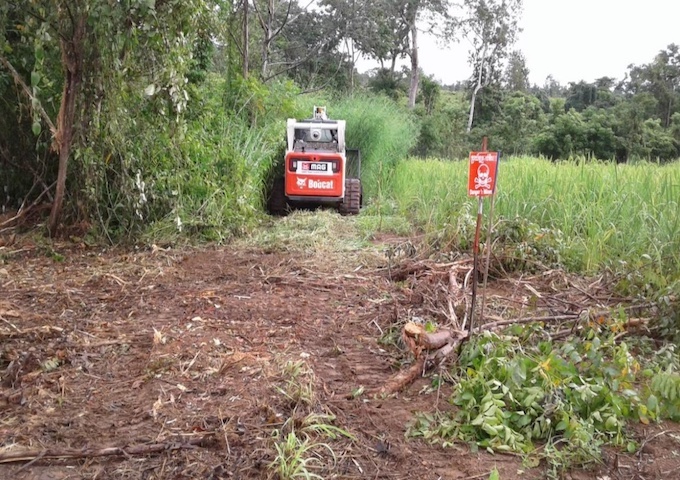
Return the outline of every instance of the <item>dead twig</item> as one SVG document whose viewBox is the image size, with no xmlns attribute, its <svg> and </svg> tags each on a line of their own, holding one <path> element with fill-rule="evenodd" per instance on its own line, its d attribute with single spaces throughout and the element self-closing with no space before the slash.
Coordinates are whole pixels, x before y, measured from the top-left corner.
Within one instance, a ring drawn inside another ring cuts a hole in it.
<svg viewBox="0 0 680 480">
<path fill-rule="evenodd" d="M 531 317 L 520 319 L 505 320 L 488 323 L 483 326 L 483 330 L 495 330 L 501 327 L 518 324 L 536 323 L 543 322 L 553 322 L 575 320 L 580 318 L 580 314 L 569 314 L 565 315 L 546 316 L 536 317 Z"/>
<path fill-rule="evenodd" d="M 21 330 L 17 329 L 15 331 L 5 332 L 0 332 L 0 338 L 11 338 L 27 336 L 33 334 L 47 335 L 48 334 L 60 334 L 64 332 L 64 328 L 53 326 L 45 325 L 38 327 L 34 327 Z"/>
<path fill-rule="evenodd" d="M 421 376 L 425 367 L 426 357 L 425 355 L 420 355 L 413 364 L 408 369 L 400 371 L 384 384 L 381 388 L 374 392 L 382 396 L 390 395 L 399 392 L 415 381 L 420 376 Z"/>
<path fill-rule="evenodd" d="M 28 214 L 31 210 L 37 206 L 43 197 L 45 195 L 56 185 L 56 181 L 49 186 L 25 209 L 23 204 L 15 216 L 1 223 L 0 224 L 0 228 L 11 226 L 15 222 L 16 222 Z"/>
<path fill-rule="evenodd" d="M 122 447 L 92 448 L 74 449 L 59 449 L 59 448 L 35 450 L 19 450 L 0 453 L 0 463 L 8 463 L 29 461 L 29 463 L 37 461 L 41 459 L 73 459 L 103 457 L 104 456 L 122 456 L 145 455 L 155 453 L 200 447 L 206 447 L 211 443 L 212 435 L 207 435 L 201 437 L 172 442 L 137 445 Z"/>
<path fill-rule="evenodd" d="M 661 436 L 665 435 L 669 433 L 675 433 L 671 430 L 664 430 L 662 431 L 657 433 L 651 436 L 646 438 L 642 441 L 640 446 L 637 451 L 636 454 L 640 454 L 649 442 L 650 442 Z"/>
</svg>

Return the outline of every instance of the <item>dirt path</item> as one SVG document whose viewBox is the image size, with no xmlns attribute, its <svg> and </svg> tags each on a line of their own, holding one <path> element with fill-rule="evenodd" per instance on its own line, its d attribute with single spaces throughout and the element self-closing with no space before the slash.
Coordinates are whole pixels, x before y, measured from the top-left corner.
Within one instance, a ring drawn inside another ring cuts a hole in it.
<svg viewBox="0 0 680 480">
<path fill-rule="evenodd" d="M 318 461 L 309 464 L 309 470 L 326 478 L 459 479 L 485 478 L 496 467 L 502 480 L 544 478 L 542 468 L 525 468 L 520 457 L 472 452 L 464 445 L 445 448 L 404 438 L 414 412 L 448 408 L 449 385 L 434 390 L 429 379 L 421 379 L 396 397 L 380 399 L 348 396 L 359 389 L 377 388 L 409 358 L 389 337 L 398 318 L 415 313 L 424 300 L 408 285 L 388 280 L 383 245 L 355 256 L 329 256 L 328 252 L 292 250 L 288 252 L 245 247 L 193 250 L 103 251 L 70 245 L 58 248 L 58 252 L 28 243 L 13 246 L 0 265 L 0 370 L 3 374 L 0 398 L 0 453 L 31 449 L 93 449 L 157 445 L 154 453 L 119 455 L 87 458 L 40 458 L 34 462 L 0 464 L 0 478 L 33 479 L 97 478 L 162 479 L 277 478 L 271 467 L 286 436 L 292 432 L 317 444 L 307 454 Z M 349 436 L 318 435 L 310 421 L 343 429 Z M 595 473 L 579 472 L 573 478 L 599 478 Z M 648 446 L 667 446 L 662 435 Z"/>
</svg>

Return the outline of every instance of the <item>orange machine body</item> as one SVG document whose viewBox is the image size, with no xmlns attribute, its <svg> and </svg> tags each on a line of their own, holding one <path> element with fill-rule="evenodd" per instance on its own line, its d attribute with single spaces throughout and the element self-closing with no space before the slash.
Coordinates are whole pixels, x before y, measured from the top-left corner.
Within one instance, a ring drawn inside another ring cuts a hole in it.
<svg viewBox="0 0 680 480">
<path fill-rule="evenodd" d="M 288 198 L 300 200 L 339 200 L 343 198 L 345 185 L 345 157 L 340 153 L 312 152 L 301 152 L 291 151 L 286 154 L 285 163 L 285 193 Z"/>
</svg>

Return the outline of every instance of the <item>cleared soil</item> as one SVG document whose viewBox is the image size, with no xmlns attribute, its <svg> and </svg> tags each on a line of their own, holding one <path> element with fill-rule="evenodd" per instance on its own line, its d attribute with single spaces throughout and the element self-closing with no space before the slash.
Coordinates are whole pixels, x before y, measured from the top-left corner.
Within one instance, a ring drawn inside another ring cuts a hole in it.
<svg viewBox="0 0 680 480">
<path fill-rule="evenodd" d="M 308 450 L 309 470 L 325 478 L 388 479 L 486 479 L 495 467 L 503 480 L 546 478 L 544 466 L 528 468 L 519 456 L 473 452 L 465 443 L 447 448 L 406 437 L 406 431 L 416 412 L 451 409 L 447 401 L 453 385 L 432 388 L 432 378 L 421 378 L 399 394 L 385 398 L 351 394 L 359 388 L 376 389 L 412 360 L 398 340 L 399 327 L 408 319 L 437 317 L 438 299 L 445 294 L 434 275 L 417 275 L 405 267 L 416 260 L 404 257 L 403 239 L 386 237 L 350 254 L 314 249 L 283 249 L 241 246 L 219 248 L 102 250 L 76 243 L 43 245 L 26 237 L 0 246 L 0 455 L 26 451 L 25 459 L 0 464 L 0 478 L 31 479 L 227 479 L 278 478 L 271 466 L 277 455 L 276 445 L 293 430 L 302 438 L 306 419 L 312 412 L 351 435 L 334 438 L 309 432 L 310 443 L 326 443 Z M 636 428 L 635 434 L 646 447 L 634 455 L 615 451 L 607 452 L 601 465 L 564 474 L 569 479 L 680 479 L 680 429 L 675 423 Z M 589 286 L 587 279 L 562 282 L 559 275 L 533 277 L 532 287 L 560 305 L 616 302 Z M 528 278 L 518 276 L 490 284 L 489 312 L 500 315 L 518 312 L 518 305 L 529 305 Z M 114 455 L 96 456 L 108 447 Z"/>
</svg>

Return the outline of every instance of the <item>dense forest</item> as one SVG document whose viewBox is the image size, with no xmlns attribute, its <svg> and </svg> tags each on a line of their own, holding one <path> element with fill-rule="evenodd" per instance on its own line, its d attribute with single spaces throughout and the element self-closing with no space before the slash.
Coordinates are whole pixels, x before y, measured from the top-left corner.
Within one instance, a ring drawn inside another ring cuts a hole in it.
<svg viewBox="0 0 680 480">
<path fill-rule="evenodd" d="M 555 160 L 579 156 L 623 162 L 641 160 L 669 161 L 680 156 L 680 52 L 677 45 L 666 46 L 645 65 L 631 65 L 624 79 L 604 78 L 561 85 L 549 77 L 543 86 L 529 84 L 529 71 L 522 53 L 513 49 L 522 12 L 522 0 L 469 0 L 458 6 L 447 0 L 322 0 L 314 5 L 293 0 L 124 0 L 11 0 L 0 5 L 0 179 L 3 208 L 27 213 L 33 205 L 50 211 L 48 231 L 55 235 L 62 225 L 76 225 L 111 241 L 144 233 L 199 232 L 219 241 L 256 221 L 270 169 L 281 154 L 284 118 L 306 116 L 315 99 L 329 104 L 331 114 L 343 112 L 350 128 L 374 129 L 378 137 L 385 122 L 400 123 L 387 147 L 375 154 L 374 166 L 410 155 L 448 159 L 462 158 L 487 135 L 493 148 L 508 154 L 539 154 Z M 471 46 L 469 81 L 443 87 L 422 71 L 418 58 L 418 39 L 426 32 L 447 43 L 466 38 Z M 360 58 L 373 60 L 380 68 L 359 73 L 355 65 Z M 355 137 L 356 146 L 370 149 L 371 141 Z"/>
</svg>

